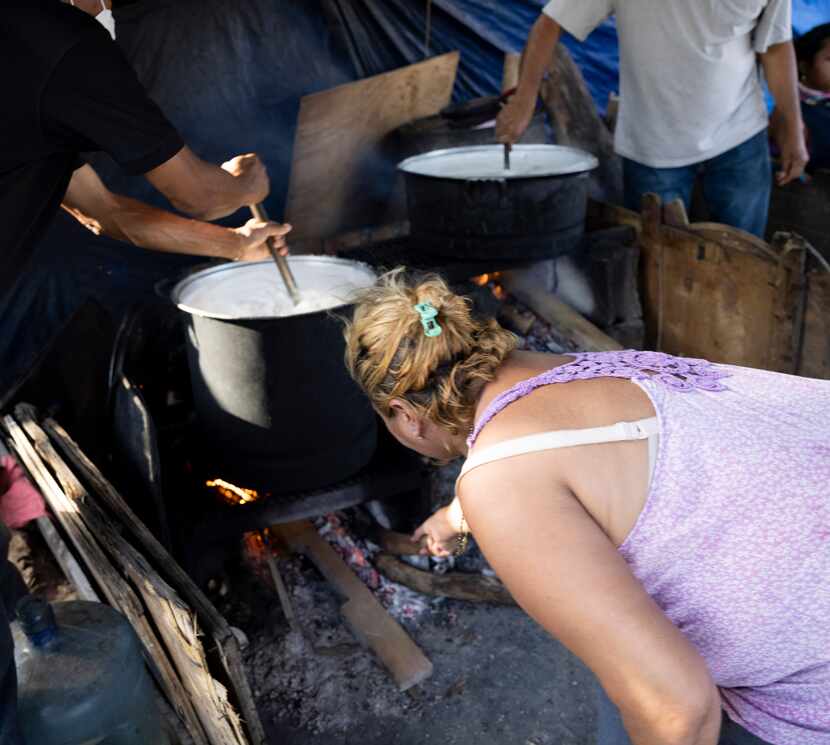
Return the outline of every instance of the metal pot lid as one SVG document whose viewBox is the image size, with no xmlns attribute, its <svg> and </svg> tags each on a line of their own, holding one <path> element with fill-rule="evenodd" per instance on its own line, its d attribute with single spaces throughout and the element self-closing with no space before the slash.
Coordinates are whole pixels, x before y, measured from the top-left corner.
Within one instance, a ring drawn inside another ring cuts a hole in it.
<svg viewBox="0 0 830 745">
<path fill-rule="evenodd" d="M 502 145 L 495 144 L 436 150 L 411 157 L 399 163 L 398 168 L 406 173 L 437 178 L 460 180 L 498 180 L 573 175 L 593 170 L 599 165 L 598 160 L 588 152 L 565 146 L 540 144 L 518 145 L 513 146 L 510 157 L 511 169 L 504 169 L 504 149 Z"/>
<path fill-rule="evenodd" d="M 377 276 L 372 268 L 361 262 L 326 256 L 289 256 L 288 261 L 301 293 L 301 302 L 296 307 L 288 296 L 274 261 L 227 263 L 197 272 L 180 281 L 172 290 L 171 298 L 180 310 L 191 314 L 225 320 L 246 320 L 289 317 L 328 311 L 351 303 L 356 292 L 374 285 Z"/>
</svg>

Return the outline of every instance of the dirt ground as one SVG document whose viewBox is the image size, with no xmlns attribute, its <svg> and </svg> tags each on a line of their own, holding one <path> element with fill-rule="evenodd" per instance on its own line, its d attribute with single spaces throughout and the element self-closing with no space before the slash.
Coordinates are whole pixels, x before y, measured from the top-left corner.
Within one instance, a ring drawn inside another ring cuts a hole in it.
<svg viewBox="0 0 830 745">
<path fill-rule="evenodd" d="M 402 694 L 371 652 L 360 645 L 343 622 L 338 609 L 342 601 L 308 561 L 296 556 L 277 561 L 302 627 L 302 635 L 290 631 L 266 568 L 240 549 L 239 560 L 230 564 L 221 584 L 211 592 L 219 610 L 246 636 L 248 643 L 244 653 L 250 681 L 270 744 L 279 745 L 462 745 L 592 745 L 594 741 L 594 682 L 582 664 L 517 608 L 413 596 L 423 604 L 420 614 L 401 622 L 435 667 L 430 679 Z M 9 557 L 21 568 L 30 588 L 56 602 L 76 597 L 35 530 L 15 531 Z M 475 566 L 475 550 L 467 563 Z"/>
<path fill-rule="evenodd" d="M 302 619 L 302 635 L 290 631 L 266 573 L 242 559 L 226 578 L 229 588 L 217 605 L 230 621 L 245 633 L 249 642 L 245 655 L 251 683 L 270 742 L 286 745 L 421 745 L 425 743 L 495 745 L 588 745 L 594 742 L 594 690 L 591 676 L 581 663 L 517 608 L 435 599 L 416 619 L 402 621 L 409 633 L 434 664 L 433 676 L 414 689 L 402 694 L 370 652 L 359 646 L 340 618 L 338 597 L 310 564 L 298 557 L 278 562 L 298 618 Z"/>
</svg>

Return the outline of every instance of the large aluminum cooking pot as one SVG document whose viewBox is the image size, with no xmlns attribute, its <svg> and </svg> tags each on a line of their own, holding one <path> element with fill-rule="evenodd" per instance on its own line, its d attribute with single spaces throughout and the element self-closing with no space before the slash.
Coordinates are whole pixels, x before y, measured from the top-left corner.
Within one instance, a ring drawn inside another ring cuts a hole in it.
<svg viewBox="0 0 830 745">
<path fill-rule="evenodd" d="M 578 149 L 553 145 L 530 144 L 514 146 L 511 153 L 511 169 L 504 169 L 503 146 L 485 145 L 437 150 L 406 159 L 397 166 L 404 173 L 411 234 L 417 245 L 429 253 L 458 258 L 549 258 L 571 250 L 577 246 L 583 234 L 588 192 L 588 173 L 599 165 L 595 156 Z"/>
<path fill-rule="evenodd" d="M 268 293 L 286 293 L 273 261 L 225 264 L 192 274 L 173 287 L 172 298 L 186 318 L 188 355 L 195 405 L 205 445 L 215 466 L 216 475 L 242 486 L 266 490 L 276 494 L 316 488 L 351 477 L 370 461 L 376 445 L 376 416 L 367 400 L 350 378 L 344 364 L 344 341 L 338 316 L 347 312 L 353 290 L 373 285 L 377 275 L 363 263 L 330 257 L 300 256 L 287 259 L 301 290 L 317 290 L 336 295 L 341 300 L 333 308 L 280 317 L 236 317 L 228 311 L 227 295 L 244 286 L 246 293 L 269 298 Z"/>
</svg>

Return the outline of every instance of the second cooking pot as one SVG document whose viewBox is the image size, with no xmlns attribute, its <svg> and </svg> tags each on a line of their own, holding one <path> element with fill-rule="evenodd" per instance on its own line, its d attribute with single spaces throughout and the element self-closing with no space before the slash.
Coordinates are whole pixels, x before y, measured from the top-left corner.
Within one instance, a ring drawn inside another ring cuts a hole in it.
<svg viewBox="0 0 830 745">
<path fill-rule="evenodd" d="M 398 165 L 405 177 L 411 234 L 417 245 L 430 253 L 451 257 L 516 259 L 547 258 L 572 250 L 581 241 L 587 205 L 588 173 L 599 165 L 596 157 L 578 149 L 553 145 L 515 145 L 512 150 L 510 171 L 504 168 L 502 145 L 483 145 L 432 151 L 406 159 Z"/>
</svg>

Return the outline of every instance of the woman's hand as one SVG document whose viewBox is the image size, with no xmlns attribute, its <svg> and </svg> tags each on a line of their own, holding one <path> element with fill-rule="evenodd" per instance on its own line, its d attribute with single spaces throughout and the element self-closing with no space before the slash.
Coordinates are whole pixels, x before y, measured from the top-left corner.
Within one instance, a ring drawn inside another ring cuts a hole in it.
<svg viewBox="0 0 830 745">
<path fill-rule="evenodd" d="M 442 557 L 450 556 L 455 548 L 459 531 L 457 526 L 452 523 L 449 507 L 444 507 L 437 511 L 413 532 L 412 538 L 413 542 L 425 544 L 420 551 L 420 555 L 430 555 Z"/>
<path fill-rule="evenodd" d="M 263 222 L 256 219 L 250 219 L 242 226 L 233 230 L 239 237 L 239 246 L 234 256 L 228 257 L 240 261 L 253 261 L 267 259 L 270 255 L 266 240 L 274 237 L 275 246 L 281 255 L 288 255 L 288 250 L 284 236 L 291 230 L 291 225 L 271 222 Z"/>
</svg>

